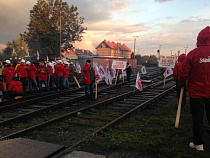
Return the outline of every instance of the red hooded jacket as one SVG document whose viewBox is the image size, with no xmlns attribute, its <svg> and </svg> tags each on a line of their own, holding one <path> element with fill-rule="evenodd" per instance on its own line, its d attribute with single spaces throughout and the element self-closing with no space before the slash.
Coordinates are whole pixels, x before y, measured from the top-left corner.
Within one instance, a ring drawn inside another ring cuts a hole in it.
<svg viewBox="0 0 210 158">
<path fill-rule="evenodd" d="M 28 78 L 31 79 L 36 78 L 36 68 L 34 66 L 28 65 L 26 66 L 28 74 Z"/>
<path fill-rule="evenodd" d="M 185 54 L 181 54 L 178 59 L 178 63 L 176 64 L 174 69 L 173 74 L 174 81 L 179 81 L 180 79 L 179 72 L 180 74 L 182 64 L 184 61 L 186 57 L 186 55 Z"/>
<path fill-rule="evenodd" d="M 60 63 L 56 65 L 55 68 L 55 76 L 63 76 L 64 70 L 64 66 Z"/>
<path fill-rule="evenodd" d="M 82 69 L 83 69 L 83 76 L 84 84 L 91 84 L 90 70 L 90 65 L 85 64 Z M 98 78 L 96 77 L 94 67 L 93 69 L 94 75 L 94 79 Z"/>
<path fill-rule="evenodd" d="M 64 68 L 64 73 L 63 78 L 68 78 L 70 69 L 68 65 L 67 64 Z"/>
<path fill-rule="evenodd" d="M 48 77 L 48 75 L 46 67 L 42 67 L 42 66 L 38 68 L 38 81 L 45 81 Z M 44 72 L 41 72 L 42 71 Z"/>
<path fill-rule="evenodd" d="M 16 72 L 20 78 L 27 78 L 28 77 L 27 72 L 26 66 L 21 64 L 17 67 Z"/>
<path fill-rule="evenodd" d="M 9 85 L 8 87 L 8 91 L 11 91 L 17 93 L 23 92 L 22 83 L 21 81 L 14 81 L 12 80 Z"/>
<path fill-rule="evenodd" d="M 180 85 L 185 85 L 188 79 L 188 94 L 190 98 L 210 98 L 210 27 L 208 26 L 200 32 L 197 38 L 197 48 L 191 51 L 187 56 L 185 60 L 182 65 L 180 73 Z"/>
<path fill-rule="evenodd" d="M 51 78 L 53 75 L 53 68 L 52 67 L 48 65 L 47 67 L 49 70 L 49 74 Z"/>
<path fill-rule="evenodd" d="M 12 77 L 15 76 L 16 72 L 15 73 L 15 68 L 13 67 L 10 66 L 12 65 L 8 65 L 5 67 L 4 68 L 2 72 L 2 76 L 5 80 L 5 83 L 10 84 L 11 80 L 12 82 Z"/>
</svg>

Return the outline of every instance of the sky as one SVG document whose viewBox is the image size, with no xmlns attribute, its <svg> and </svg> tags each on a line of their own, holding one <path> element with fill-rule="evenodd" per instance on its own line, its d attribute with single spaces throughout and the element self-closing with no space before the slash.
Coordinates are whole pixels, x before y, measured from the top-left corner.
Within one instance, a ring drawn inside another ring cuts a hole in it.
<svg viewBox="0 0 210 158">
<path fill-rule="evenodd" d="M 82 41 L 74 43 L 74 47 L 82 49 L 86 49 L 96 53 L 95 48 L 105 39 L 111 41 L 123 43 L 127 45 L 133 52 L 134 49 L 134 36 L 139 36 L 136 39 L 136 54 L 147 55 L 157 55 L 157 49 L 160 49 L 161 55 L 168 56 L 177 54 L 178 50 L 182 53 L 188 52 L 196 47 L 196 39 L 199 32 L 206 27 L 210 25 L 210 5 L 209 0 L 150 0 L 73 0 L 62 0 L 67 2 L 69 5 L 73 5 L 78 7 L 79 16 L 84 17 L 85 19 L 83 26 L 88 28 Z M 27 25 L 29 22 L 29 17 L 30 11 L 38 0 L 5 0 L 7 1 L 0 0 L 0 46 L 19 37 L 19 34 L 27 30 Z"/>
</svg>

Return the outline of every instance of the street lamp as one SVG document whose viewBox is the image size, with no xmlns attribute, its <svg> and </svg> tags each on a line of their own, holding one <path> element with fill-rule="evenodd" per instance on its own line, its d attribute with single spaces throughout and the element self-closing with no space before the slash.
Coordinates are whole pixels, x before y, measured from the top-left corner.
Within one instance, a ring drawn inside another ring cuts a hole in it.
<svg viewBox="0 0 210 158">
<path fill-rule="evenodd" d="M 188 46 L 184 47 L 185 49 L 185 56 L 186 54 L 186 53 Z"/>
<path fill-rule="evenodd" d="M 135 58 L 135 48 L 136 38 L 140 37 L 138 36 L 133 36 L 134 38 L 134 60 Z"/>
<path fill-rule="evenodd" d="M 171 51 L 171 55 L 172 57 L 172 52 L 175 50 L 170 50 Z"/>
<path fill-rule="evenodd" d="M 158 57 L 160 61 L 160 50 L 163 45 L 159 45 L 158 44 L 159 48 L 157 52 L 159 55 L 159 57 Z"/>
</svg>

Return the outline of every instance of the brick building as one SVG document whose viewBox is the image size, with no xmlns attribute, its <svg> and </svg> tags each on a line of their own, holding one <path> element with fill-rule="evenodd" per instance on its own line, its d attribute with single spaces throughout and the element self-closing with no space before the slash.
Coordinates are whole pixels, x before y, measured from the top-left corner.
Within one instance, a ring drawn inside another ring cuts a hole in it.
<svg viewBox="0 0 210 158">
<path fill-rule="evenodd" d="M 131 58 L 131 50 L 124 44 L 112 42 L 104 40 L 105 41 L 103 41 L 96 47 L 97 51 L 97 55 L 102 56 L 107 56 L 118 57 Z"/>
</svg>

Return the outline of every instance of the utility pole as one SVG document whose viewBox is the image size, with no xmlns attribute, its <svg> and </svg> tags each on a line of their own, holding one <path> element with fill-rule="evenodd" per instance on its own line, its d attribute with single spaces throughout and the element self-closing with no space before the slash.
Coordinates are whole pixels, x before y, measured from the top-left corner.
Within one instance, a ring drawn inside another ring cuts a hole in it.
<svg viewBox="0 0 210 158">
<path fill-rule="evenodd" d="M 175 50 L 170 50 L 171 51 L 171 55 L 172 57 L 172 52 Z"/>
<path fill-rule="evenodd" d="M 60 11 L 60 61 L 62 57 L 61 54 L 61 9 Z"/>
<path fill-rule="evenodd" d="M 186 53 L 188 46 L 184 47 L 185 49 L 185 56 L 186 54 Z"/>
<path fill-rule="evenodd" d="M 159 45 L 159 48 L 157 52 L 159 55 L 158 59 L 160 60 L 160 50 L 162 46 L 163 45 Z"/>
<path fill-rule="evenodd" d="M 136 38 L 140 37 L 138 36 L 133 36 L 134 38 L 134 60 L 135 58 L 135 48 Z"/>
</svg>

